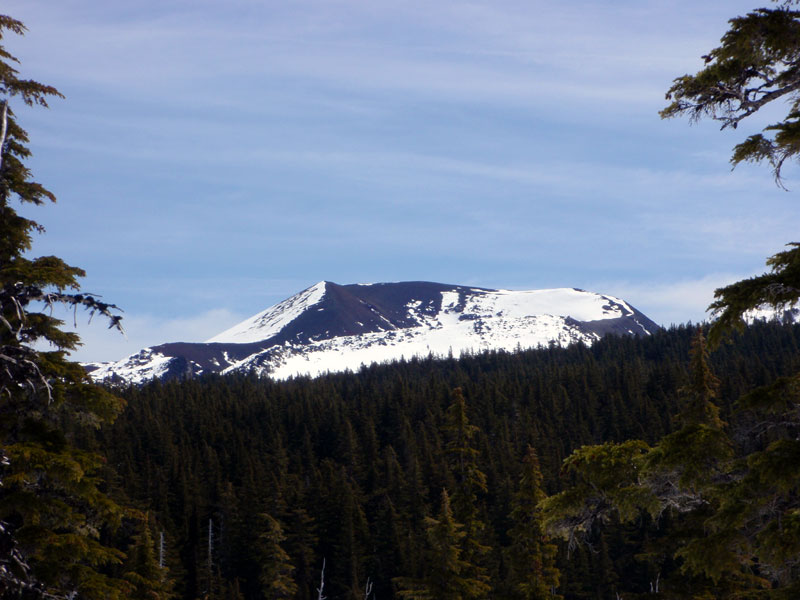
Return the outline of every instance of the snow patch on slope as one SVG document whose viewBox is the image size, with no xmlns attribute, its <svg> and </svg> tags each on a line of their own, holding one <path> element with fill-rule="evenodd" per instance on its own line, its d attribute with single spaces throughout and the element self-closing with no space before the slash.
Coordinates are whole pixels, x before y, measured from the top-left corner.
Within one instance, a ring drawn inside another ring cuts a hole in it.
<svg viewBox="0 0 800 600">
<path fill-rule="evenodd" d="M 97 369 L 93 370 L 90 374 L 95 381 L 120 378 L 124 381 L 138 383 L 162 377 L 167 372 L 170 363 L 174 358 L 149 349 L 145 349 L 121 361 L 110 363 L 100 363 Z"/>
<path fill-rule="evenodd" d="M 281 380 L 300 374 L 314 376 L 329 372 L 359 369 L 363 365 L 419 356 L 459 356 L 466 353 L 495 349 L 510 351 L 553 344 L 565 346 L 579 341 L 589 345 L 601 337 L 595 333 L 585 333 L 568 324 L 567 318 L 583 321 L 595 321 L 632 315 L 634 311 L 622 300 L 572 289 L 554 289 L 520 292 L 503 290 L 495 291 L 475 290 L 476 294 L 465 297 L 457 291 L 442 291 L 441 312 L 432 316 L 420 311 L 421 302 L 413 301 L 406 305 L 410 316 L 419 324 L 415 327 L 338 337 L 297 346 L 288 343 L 270 350 L 267 362 L 262 355 L 253 355 L 229 367 L 223 372 L 254 371 Z"/>
<path fill-rule="evenodd" d="M 485 313 L 512 318 L 519 318 L 531 315 L 542 315 L 569 316 L 578 321 L 590 321 L 622 317 L 632 315 L 634 311 L 622 300 L 609 296 L 605 296 L 572 288 L 549 289 L 524 291 L 498 290 L 489 292 L 483 291 L 469 297 L 463 312 Z M 443 305 L 452 303 L 453 292 L 443 293 Z"/>
<path fill-rule="evenodd" d="M 157 349 L 146 349 L 119 362 L 98 367 L 90 375 L 96 380 L 113 379 L 136 383 L 159 377 L 191 376 L 203 372 L 251 372 L 279 379 L 300 375 L 316 376 L 324 373 L 358 369 L 362 366 L 418 356 L 455 356 L 487 350 L 511 351 L 550 345 L 566 346 L 578 342 L 590 345 L 608 332 L 649 335 L 655 325 L 621 299 L 571 288 L 524 291 L 494 290 L 418 282 L 403 284 L 357 284 L 347 289 L 383 286 L 364 299 L 355 294 L 354 300 L 371 311 L 371 330 L 364 331 L 365 324 L 351 316 L 353 327 L 343 324 L 347 335 L 331 335 L 330 323 L 347 315 L 347 305 L 340 314 L 336 303 L 329 303 L 325 293 L 335 291 L 321 282 L 207 340 L 211 344 L 227 344 L 222 348 L 197 348 L 204 344 L 184 345 L 167 344 Z M 330 308 L 330 316 L 304 321 L 310 329 L 295 332 L 281 344 L 266 345 L 269 339 L 282 333 L 302 315 L 315 314 Z M 438 286 L 438 291 L 431 293 L 430 286 Z M 246 344 L 265 342 L 252 348 Z"/>
<path fill-rule="evenodd" d="M 784 323 L 795 323 L 800 322 L 800 309 L 794 306 L 783 308 L 777 308 L 770 306 L 761 306 L 761 307 L 749 310 L 744 313 L 742 318 L 746 323 L 751 324 L 758 321 L 763 321 L 767 322 L 774 321 Z"/>
<path fill-rule="evenodd" d="M 285 300 L 209 339 L 206 343 L 245 343 L 256 342 L 267 339 L 278 333 L 285 327 L 309 308 L 319 303 L 324 296 L 326 288 L 326 281 L 321 281 L 313 286 Z"/>
</svg>

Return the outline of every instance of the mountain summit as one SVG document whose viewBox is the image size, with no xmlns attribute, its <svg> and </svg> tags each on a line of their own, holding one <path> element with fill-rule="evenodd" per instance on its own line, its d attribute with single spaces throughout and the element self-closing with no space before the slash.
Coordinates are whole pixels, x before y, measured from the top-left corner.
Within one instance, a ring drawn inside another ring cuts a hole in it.
<svg viewBox="0 0 800 600">
<path fill-rule="evenodd" d="M 522 291 L 499 290 L 426 282 L 409 282 L 341 285 L 324 280 L 217 335 L 203 343 L 170 343 L 148 348 L 115 363 L 97 365 L 91 372 L 93 379 L 138 383 L 153 378 L 171 379 L 211 372 L 252 372 L 277 378 L 358 369 L 361 365 L 432 354 L 437 356 L 495 349 L 513 350 L 554 344 L 564 346 L 576 342 L 590 344 L 607 334 L 648 335 L 659 329 L 655 323 L 620 298 L 569 288 Z"/>
</svg>

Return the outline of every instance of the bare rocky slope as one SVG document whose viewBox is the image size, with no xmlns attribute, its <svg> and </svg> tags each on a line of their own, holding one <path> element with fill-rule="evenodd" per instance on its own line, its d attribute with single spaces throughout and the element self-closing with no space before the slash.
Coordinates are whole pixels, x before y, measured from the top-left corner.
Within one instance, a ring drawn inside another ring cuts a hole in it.
<svg viewBox="0 0 800 600">
<path fill-rule="evenodd" d="M 144 349 L 117 362 L 89 366 L 92 377 L 99 381 L 138 383 L 154 378 L 168 379 L 189 377 L 210 372 L 252 372 L 277 378 L 359 369 L 361 365 L 417 356 L 458 354 L 494 349 L 512 350 L 555 344 L 562 346 L 577 342 L 590 344 L 607 334 L 649 335 L 660 327 L 620 298 L 569 288 L 523 291 L 498 290 L 427 282 L 410 282 L 340 285 L 324 280 L 202 343 L 168 343 Z"/>
</svg>

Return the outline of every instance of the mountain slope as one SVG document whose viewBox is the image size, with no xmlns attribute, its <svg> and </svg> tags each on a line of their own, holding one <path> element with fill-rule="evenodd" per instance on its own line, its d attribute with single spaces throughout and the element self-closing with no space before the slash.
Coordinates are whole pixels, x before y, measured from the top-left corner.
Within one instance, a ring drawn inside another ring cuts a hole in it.
<svg viewBox="0 0 800 600">
<path fill-rule="evenodd" d="M 147 379 L 185 377 L 207 372 L 253 372 L 278 378 L 358 368 L 362 365 L 427 354 L 443 355 L 494 349 L 512 350 L 554 343 L 563 346 L 576 342 L 590 344 L 606 334 L 648 335 L 659 327 L 624 301 L 614 297 L 570 288 L 524 291 L 497 290 L 427 282 L 411 282 L 339 285 L 325 280 L 281 302 L 202 343 L 170 343 L 148 348 L 117 362 L 99 366 L 90 372 L 95 379 L 138 383 Z"/>
</svg>

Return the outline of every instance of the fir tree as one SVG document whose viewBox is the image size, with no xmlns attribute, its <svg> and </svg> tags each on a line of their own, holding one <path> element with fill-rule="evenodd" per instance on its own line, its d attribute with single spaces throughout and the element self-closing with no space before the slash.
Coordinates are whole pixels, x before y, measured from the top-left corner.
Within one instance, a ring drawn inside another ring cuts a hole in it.
<svg viewBox="0 0 800 600">
<path fill-rule="evenodd" d="M 140 523 L 140 532 L 134 537 L 125 562 L 123 578 L 131 584 L 132 588 L 125 596 L 133 600 L 168 600 L 173 597 L 166 569 L 160 566 L 156 553 L 155 547 L 147 516 Z"/>
<path fill-rule="evenodd" d="M 743 572 L 765 575 L 764 585 L 773 588 L 777 597 L 800 593 L 800 549 L 795 532 L 800 530 L 800 459 L 800 396 L 797 392 L 800 375 L 794 375 L 755 390 L 741 398 L 737 417 L 741 425 L 739 462 L 731 469 L 730 481 L 717 487 L 719 508 L 705 524 L 714 534 L 707 540 L 695 539 L 683 553 L 687 563 L 717 578 L 728 572 Z M 674 101 L 661 114 L 666 117 L 687 113 L 694 119 L 707 115 L 734 129 L 741 120 L 780 98 L 788 104 L 788 115 L 735 147 L 731 163 L 769 161 L 777 183 L 781 186 L 781 170 L 787 160 L 797 159 L 800 151 L 800 11 L 792 9 L 798 0 L 785 0 L 775 9 L 762 8 L 732 20 L 720 46 L 705 56 L 707 66 L 696 75 L 677 78 L 667 96 Z M 774 309 L 778 315 L 800 301 L 800 243 L 791 243 L 788 249 L 767 259 L 770 272 L 733 283 L 715 291 L 715 300 L 709 308 L 717 318 L 709 336 L 715 346 L 734 329 L 743 329 L 746 313 L 764 307 Z"/>
<path fill-rule="evenodd" d="M 261 531 L 257 540 L 257 557 L 260 568 L 259 580 L 264 598 L 271 600 L 277 600 L 294 597 L 297 590 L 297 586 L 292 578 L 294 568 L 287 553 L 282 546 L 286 539 L 281 524 L 269 514 L 260 514 L 261 520 Z"/>
<path fill-rule="evenodd" d="M 633 521 L 643 510 L 655 518 L 665 511 L 676 512 L 679 522 L 669 543 L 684 575 L 697 578 L 693 591 L 717 589 L 727 597 L 764 595 L 780 598 L 798 589 L 796 565 L 800 564 L 800 546 L 794 537 L 799 507 L 797 469 L 800 446 L 795 440 L 778 439 L 763 450 L 736 457 L 714 401 L 719 381 L 710 371 L 704 337 L 699 330 L 692 344 L 689 384 L 681 389 L 684 401 L 679 417 L 681 429 L 664 437 L 652 450 L 639 441 L 578 448 L 564 465 L 580 477 L 577 485 L 543 502 L 551 528 L 573 541 L 588 533 L 596 523 L 606 523 L 614 516 L 625 522 Z M 740 439 L 746 441 L 751 425 L 745 419 Z"/>
<path fill-rule="evenodd" d="M 97 473 L 103 462 L 98 455 L 76 449 L 72 442 L 78 429 L 111 421 L 121 408 L 121 402 L 105 389 L 92 385 L 81 365 L 68 361 L 65 354 L 78 345 L 78 336 L 61 330 L 62 323 L 47 310 L 56 303 L 108 315 L 112 326 L 119 326 L 119 317 L 113 314 L 113 306 L 76 291 L 82 271 L 53 256 L 27 258 L 34 234 L 43 230 L 36 222 L 18 214 L 15 203 L 39 205 L 56 197 L 32 178 L 23 161 L 30 156 L 27 133 L 18 123 L 10 102 L 17 99 L 30 106 L 47 106 L 48 97 L 61 97 L 56 88 L 20 78 L 14 64 L 19 62 L 0 45 L 0 394 L 4 400 L 0 409 L 0 445 L 8 463 L 2 472 L 3 486 L 0 495 L 0 514 L 5 532 L 13 537 L 24 567 L 11 576 L 5 569 L 0 573 L 7 590 L 35 586 L 57 596 L 78 590 L 84 598 L 112 598 L 120 596 L 125 584 L 100 572 L 99 567 L 121 563 L 123 553 L 100 542 L 100 532 L 119 523 L 123 510 L 101 491 Z M 0 15 L 0 41 L 5 33 L 24 34 L 23 24 L 8 16 Z M 53 351 L 38 350 L 48 343 Z M 26 580 L 29 567 L 34 579 Z"/>
<path fill-rule="evenodd" d="M 401 578 L 394 579 L 400 589 L 399 595 L 410 600 L 465 600 L 485 597 L 490 589 L 487 583 L 481 579 L 475 579 L 468 575 L 475 567 L 462 558 L 462 546 L 465 535 L 462 524 L 455 521 L 447 491 L 443 489 L 441 497 L 441 509 L 437 519 L 426 517 L 426 573 L 421 579 Z"/>
<path fill-rule="evenodd" d="M 545 497 L 542 487 L 542 476 L 537 455 L 535 449 L 529 446 L 523 461 L 523 468 L 518 488 L 514 496 L 511 516 L 513 525 L 509 532 L 511 543 L 508 553 L 511 568 L 510 579 L 513 586 L 514 597 L 529 600 L 544 600 L 548 598 L 561 598 L 553 593 L 558 585 L 560 574 L 555 565 L 556 546 L 550 542 L 545 533 L 539 505 Z"/>
<path fill-rule="evenodd" d="M 486 491 L 486 476 L 477 466 L 478 451 L 474 446 L 474 439 L 480 429 L 470 423 L 466 408 L 466 402 L 461 388 L 455 388 L 452 393 L 451 403 L 446 412 L 443 430 L 446 441 L 445 451 L 450 469 L 456 480 L 456 491 L 454 495 L 453 504 L 456 516 L 465 521 L 477 519 L 477 506 L 478 494 Z"/>
<path fill-rule="evenodd" d="M 759 111 L 768 104 L 782 99 L 788 106 L 788 114 L 780 121 L 765 128 L 764 133 L 752 135 L 735 147 L 731 161 L 735 165 L 744 161 L 753 162 L 767 161 L 771 164 L 776 181 L 780 183 L 781 169 L 786 161 L 797 157 L 800 152 L 800 41 L 800 12 L 790 9 L 794 1 L 790 0 L 773 9 L 761 8 L 730 20 L 730 27 L 721 40 L 721 45 L 704 56 L 705 67 L 694 75 L 684 75 L 675 79 L 666 96 L 671 102 L 661 113 L 662 118 L 686 115 L 693 120 L 709 117 L 722 123 L 722 127 L 735 129 L 741 121 Z"/>
<path fill-rule="evenodd" d="M 711 371 L 708 362 L 708 351 L 702 329 L 698 329 L 690 348 L 689 383 L 678 391 L 683 398 L 683 407 L 677 418 L 682 426 L 679 430 L 663 438 L 648 458 L 646 467 L 655 479 L 668 477 L 671 471 L 678 475 L 677 481 L 668 484 L 679 493 L 686 492 L 696 497 L 700 489 L 723 476 L 726 468 L 725 462 L 732 457 L 731 443 L 723 428 L 724 424 L 719 415 L 719 408 L 714 402 L 720 382 Z M 662 494 L 667 486 L 661 481 Z"/>
<path fill-rule="evenodd" d="M 624 442 L 585 446 L 580 447 L 564 460 L 562 472 L 571 475 L 576 482 L 573 486 L 540 502 L 544 521 L 549 532 L 568 540 L 570 550 L 589 537 L 595 527 L 617 518 L 623 522 L 634 521 L 644 510 L 655 517 L 660 513 L 662 506 L 657 494 L 641 480 L 642 466 L 650 450 L 647 444 L 639 440 L 631 440 Z"/>
<path fill-rule="evenodd" d="M 724 337 L 733 330 L 743 330 L 746 323 L 744 318 L 748 312 L 755 309 L 772 308 L 780 318 L 784 311 L 794 306 L 800 299 L 800 243 L 790 243 L 787 250 L 778 253 L 767 259 L 767 266 L 771 269 L 767 273 L 739 281 L 722 288 L 715 290 L 715 300 L 709 307 L 716 318 L 711 328 L 709 336 L 712 346 L 717 347 Z"/>
<path fill-rule="evenodd" d="M 398 597 L 393 577 L 407 575 L 408 590 L 421 590 L 433 567 L 426 516 L 440 522 L 441 488 L 454 489 L 455 479 L 447 460 L 442 400 L 447 407 L 450 386 L 462 385 L 471 422 L 480 427 L 469 446 L 477 450 L 476 466 L 486 474 L 487 492 L 477 492 L 477 513 L 486 525 L 482 542 L 506 550 L 510 545 L 511 509 L 522 466 L 508 457 L 524 455 L 526 445 L 535 443 L 541 462 L 544 489 L 554 493 L 573 482 L 598 502 L 586 514 L 597 515 L 586 542 L 568 554 L 566 545 L 560 545 L 557 566 L 562 575 L 558 591 L 570 600 L 595 599 L 601 586 L 607 598 L 643 598 L 657 584 L 663 598 L 682 599 L 719 590 L 716 597 L 735 597 L 727 575 L 716 584 L 704 575 L 679 569 L 686 561 L 673 556 L 685 543 L 723 526 L 711 501 L 694 511 L 662 510 L 663 505 L 646 484 L 642 466 L 650 446 L 640 441 L 585 447 L 558 473 L 563 455 L 572 452 L 571 444 L 599 444 L 607 433 L 605 414 L 613 397 L 632 425 L 620 434 L 638 433 L 653 446 L 671 428 L 684 426 L 677 416 L 687 405 L 689 349 L 697 328 L 677 327 L 641 339 L 605 338 L 589 349 L 569 348 L 508 354 L 493 353 L 451 361 L 431 361 L 375 367 L 363 373 L 277 383 L 245 376 L 213 377 L 191 382 L 155 383 L 122 391 L 129 405 L 112 428 L 98 431 L 111 463 L 126 475 L 119 482 L 136 502 L 146 502 L 156 480 L 174 481 L 161 518 L 170 538 L 169 550 L 182 555 L 183 564 L 169 563 L 185 599 L 197 599 L 204 588 L 194 583 L 205 574 L 207 517 L 210 508 L 220 533 L 214 541 L 222 580 L 217 597 L 230 598 L 237 585 L 244 598 L 261 597 L 256 546 L 258 514 L 266 511 L 280 521 L 287 539 L 281 544 L 296 568 L 297 600 L 316 598 L 321 560 L 328 556 L 324 596 L 362 598 L 367 575 L 375 582 L 373 596 L 385 600 Z M 742 414 L 731 413 L 732 401 L 749 388 L 793 372 L 800 359 L 800 328 L 760 322 L 710 356 L 720 384 L 713 402 L 718 404 L 736 451 L 731 474 L 744 473 L 742 458 L 778 440 L 797 437 L 797 429 L 785 429 L 798 385 L 790 376 L 741 401 Z M 760 542 L 759 556 L 782 569 L 768 574 L 785 593 L 794 568 L 791 514 L 772 518 L 774 508 L 792 510 L 791 461 L 778 461 L 780 446 L 757 462 L 761 474 L 736 490 L 737 506 L 748 511 L 725 514 L 748 520 L 737 539 L 747 545 L 757 535 L 781 535 L 780 543 Z M 381 458 L 378 487 L 366 494 L 368 444 L 358 441 L 362 472 L 350 479 L 347 460 L 338 455 L 343 422 L 360 423 L 366 418 L 373 420 Z M 493 598 L 510 598 L 509 555 L 498 551 L 488 557 L 503 563 L 489 563 Z M 654 497 L 656 519 L 641 519 L 639 493 Z M 234 503 L 215 485 L 219 471 L 233 483 Z M 239 506 L 242 526 L 237 529 L 225 507 Z M 769 473 L 782 468 L 783 499 L 772 494 L 782 489 Z M 608 507 L 631 507 L 626 524 Z M 572 423 L 579 410 L 586 432 L 577 434 Z M 722 496 L 705 486 L 702 497 L 718 502 Z M 206 464 L 209 446 L 215 448 L 217 464 Z M 741 434 L 755 427 L 744 453 Z M 464 536 L 457 541 L 460 561 L 465 561 Z M 504 420 L 509 422 L 511 449 L 506 447 Z M 782 530 L 766 528 L 779 522 L 791 525 Z M 285 453 L 270 442 L 280 437 Z M 393 394 L 401 378 L 405 392 Z M 776 393 L 787 401 L 773 405 Z M 238 560 L 223 562 L 224 554 L 235 556 Z M 458 577 L 473 579 L 466 569 Z M 767 576 L 764 561 L 757 566 Z"/>
<path fill-rule="evenodd" d="M 445 452 L 450 470 L 455 479 L 455 487 L 453 495 L 453 513 L 464 529 L 464 559 L 473 571 L 470 575 L 476 580 L 488 582 L 488 577 L 484 562 L 490 548 L 482 542 L 486 526 L 480 517 L 478 495 L 487 492 L 486 474 L 477 466 L 479 453 L 474 444 L 479 428 L 470 423 L 466 411 L 466 402 L 461 388 L 455 388 L 452 393 L 451 403 L 446 412 L 443 431 L 446 441 Z"/>
</svg>

